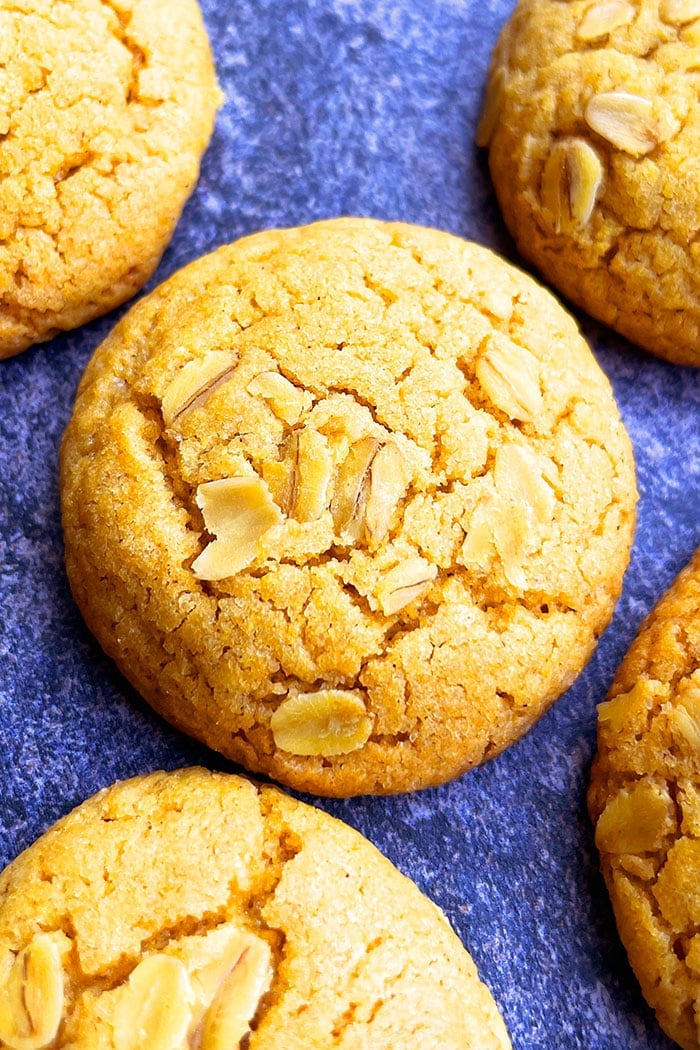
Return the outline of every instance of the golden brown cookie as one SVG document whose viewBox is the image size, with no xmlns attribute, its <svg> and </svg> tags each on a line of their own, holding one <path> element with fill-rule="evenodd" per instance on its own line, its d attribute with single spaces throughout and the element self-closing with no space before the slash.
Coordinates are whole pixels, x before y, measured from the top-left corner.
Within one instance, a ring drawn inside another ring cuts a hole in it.
<svg viewBox="0 0 700 1050">
<path fill-rule="evenodd" d="M 578 675 L 611 615 L 628 557 L 636 497 L 630 446 L 607 382 L 572 320 L 545 290 L 487 250 L 441 232 L 349 218 L 252 236 L 189 265 L 134 308 L 92 357 L 62 447 L 62 484 L 67 566 L 73 591 L 89 626 L 137 689 L 167 719 L 240 763 L 302 789 L 336 795 L 400 791 L 446 781 L 517 739 Z"/>
<path fill-rule="evenodd" d="M 680 364 L 700 366 L 700 105 L 700 4 L 693 0 L 520 0 L 495 47 L 477 142 L 488 147 L 492 178 L 507 226 L 521 251 L 557 289 L 580 307 L 654 353 Z"/>
<path fill-rule="evenodd" d="M 193 769 L 134 778 L 103 791 L 61 820 L 0 874 L 0 1045 L 8 1050 L 229 1050 L 303 1050 L 327 1048 L 390 1050 L 412 1045 L 470 1050 L 507 1050 L 511 1043 L 490 992 L 480 981 L 473 962 L 439 909 L 357 832 L 333 818 L 276 790 L 232 776 Z"/>
<path fill-rule="evenodd" d="M 200 158 L 208 142 L 220 98 L 205 30 L 196 0 L 28 0 L 21 3 L 0 1 L 0 358 L 11 356 L 31 345 L 100 315 L 133 295 L 153 272 L 198 177 Z"/>
<path fill-rule="evenodd" d="M 620 935 L 643 991 L 664 1030 L 686 1050 L 700 1048 L 700 716 L 700 549 L 647 619 L 618 671 L 606 702 L 599 706 L 598 751 L 591 774 L 588 805 L 596 828 L 596 840 Z"/>
</svg>

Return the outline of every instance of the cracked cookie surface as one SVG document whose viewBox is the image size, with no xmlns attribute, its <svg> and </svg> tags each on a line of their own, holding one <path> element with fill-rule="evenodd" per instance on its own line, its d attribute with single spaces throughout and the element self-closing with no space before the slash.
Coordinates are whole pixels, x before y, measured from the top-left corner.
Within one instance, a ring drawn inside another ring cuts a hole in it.
<svg viewBox="0 0 700 1050">
<path fill-rule="evenodd" d="M 520 250 L 556 288 L 584 310 L 657 355 L 682 364 L 700 366 L 700 56 L 700 4 L 693 0 L 521 0 L 502 32 L 493 55 L 477 142 L 489 148 L 490 171 L 505 220 Z"/>
<path fill-rule="evenodd" d="M 596 830 L 596 840 L 620 935 L 644 994 L 666 1032 L 686 1050 L 700 1047 L 700 784 L 700 550 L 645 621 L 619 669 L 605 703 L 599 706 L 598 749 L 591 774 L 588 805 Z"/>
<path fill-rule="evenodd" d="M 61 331 L 77 326 L 113 308 L 134 294 L 153 273 L 198 176 L 200 159 L 209 139 L 220 98 L 206 33 L 196 0 L 0 0 L 0 357 L 10 356 Z"/>
<path fill-rule="evenodd" d="M 227 246 L 187 267 L 134 307 L 97 351 L 85 372 L 62 448 L 62 494 L 67 568 L 74 594 L 90 628 L 142 695 L 171 722 L 242 764 L 298 788 L 331 795 L 395 792 L 444 782 L 498 752 L 523 734 L 580 672 L 613 610 L 628 557 L 636 497 L 631 449 L 608 383 L 574 324 L 547 291 L 488 251 L 442 232 L 347 218 L 294 230 L 264 232 Z"/>
<path fill-rule="evenodd" d="M 494 1001 L 443 914 L 367 840 L 343 823 L 272 788 L 198 768 L 134 778 L 100 792 L 51 828 L 0 875 L 0 1046 L 13 1050 L 162 1050 L 256 1048 L 394 1048 L 411 1044 L 504 1050 L 511 1045 Z"/>
</svg>

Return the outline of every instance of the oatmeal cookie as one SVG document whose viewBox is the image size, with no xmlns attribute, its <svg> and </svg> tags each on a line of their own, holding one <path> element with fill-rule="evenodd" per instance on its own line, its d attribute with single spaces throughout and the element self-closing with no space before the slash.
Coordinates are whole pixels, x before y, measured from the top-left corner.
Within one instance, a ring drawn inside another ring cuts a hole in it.
<svg viewBox="0 0 700 1050">
<path fill-rule="evenodd" d="M 599 708 L 597 755 L 592 768 L 589 801 L 604 876 L 610 893 L 619 931 L 644 994 L 665 1031 L 686 1050 L 700 1049 L 700 787 L 700 549 L 647 619 L 619 669 L 607 700 Z"/>
<path fill-rule="evenodd" d="M 135 687 L 164 717 L 239 763 L 301 789 L 332 795 L 400 791 L 441 783 L 498 752 L 523 733 L 579 674 L 611 616 L 629 554 L 636 496 L 631 448 L 608 384 L 573 321 L 546 290 L 487 250 L 441 232 L 368 220 L 345 219 L 251 236 L 193 263 L 135 306 L 96 352 L 84 375 L 62 449 L 62 493 L 67 567 L 74 594 L 89 626 Z"/>
<path fill-rule="evenodd" d="M 209 139 L 220 98 L 206 33 L 196 0 L 0 0 L 0 359 L 100 315 L 133 295 L 153 273 L 198 176 L 200 159 Z"/>
<path fill-rule="evenodd" d="M 0 874 L 0 1046 L 11 1050 L 181 1050 L 195 1046 L 203 1050 L 303 1050 L 332 1048 L 390 1050 L 411 1045 L 469 1050 L 507 1050 L 511 1045 L 498 1009 L 469 956 L 439 909 L 357 832 L 333 818 L 278 791 L 232 776 L 191 769 L 136 778 L 104 790 L 60 821 Z"/>
<path fill-rule="evenodd" d="M 520 0 L 494 51 L 477 142 L 488 147 L 492 178 L 506 223 L 522 254 L 560 291 L 581 308 L 655 354 L 681 364 L 700 366 L 700 2 L 691 0 Z"/>
</svg>

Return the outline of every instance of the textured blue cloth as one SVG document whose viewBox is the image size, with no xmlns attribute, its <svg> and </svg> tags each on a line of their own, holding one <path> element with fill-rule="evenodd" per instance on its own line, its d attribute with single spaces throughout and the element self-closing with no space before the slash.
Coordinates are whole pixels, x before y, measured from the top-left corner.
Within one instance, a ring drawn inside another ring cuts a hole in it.
<svg viewBox="0 0 700 1050">
<path fill-rule="evenodd" d="M 580 322 L 612 384 L 635 447 L 641 498 L 633 557 L 615 618 L 583 676 L 523 740 L 497 759 L 442 788 L 402 797 L 318 803 L 365 833 L 447 913 L 501 1006 L 516 1049 L 659 1050 L 670 1046 L 643 1002 L 617 937 L 600 875 L 584 805 L 595 734 L 595 712 L 638 625 L 700 543 L 700 373 L 659 362 L 582 316 Z M 490 51 L 511 6 L 504 0 L 204 0 L 203 6 L 226 99 L 198 186 L 151 286 L 207 250 L 260 228 L 295 225 L 338 214 L 370 215 L 439 227 L 479 241 L 520 262 L 500 220 L 484 161 L 472 141 Z M 115 778 L 197 762 L 224 769 L 232 766 L 159 721 L 122 679 L 89 635 L 72 601 L 64 573 L 57 484 L 57 452 L 78 379 L 91 353 L 115 322 L 116 313 L 0 365 L 0 865 L 4 865 L 58 817 Z"/>
</svg>

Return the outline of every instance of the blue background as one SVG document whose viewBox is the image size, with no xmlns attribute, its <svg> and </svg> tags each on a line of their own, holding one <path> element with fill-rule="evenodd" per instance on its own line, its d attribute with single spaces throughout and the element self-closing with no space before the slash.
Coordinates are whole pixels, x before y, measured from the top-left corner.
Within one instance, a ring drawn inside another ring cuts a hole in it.
<svg viewBox="0 0 700 1050">
<path fill-rule="evenodd" d="M 585 813 L 585 792 L 595 736 L 595 711 L 641 621 L 700 543 L 700 373 L 661 362 L 580 315 L 582 327 L 611 381 L 635 449 L 641 498 L 635 547 L 616 615 L 586 671 L 526 738 L 497 759 L 442 788 L 393 798 L 318 802 L 362 831 L 446 911 L 501 1007 L 516 1050 L 563 1048 L 669 1048 L 641 997 L 616 936 Z M 511 7 L 503 0 L 230 0 L 204 0 L 203 8 L 226 101 L 194 195 L 150 287 L 207 250 L 259 229 L 350 213 L 436 226 L 486 244 L 523 265 L 501 223 L 483 155 L 472 143 L 490 51 Z M 123 310 L 0 365 L 0 867 L 60 816 L 115 778 L 197 762 L 222 770 L 233 767 L 160 721 L 121 678 L 88 633 L 72 601 L 64 573 L 57 482 L 57 450 L 79 377 L 90 355 Z"/>
</svg>

